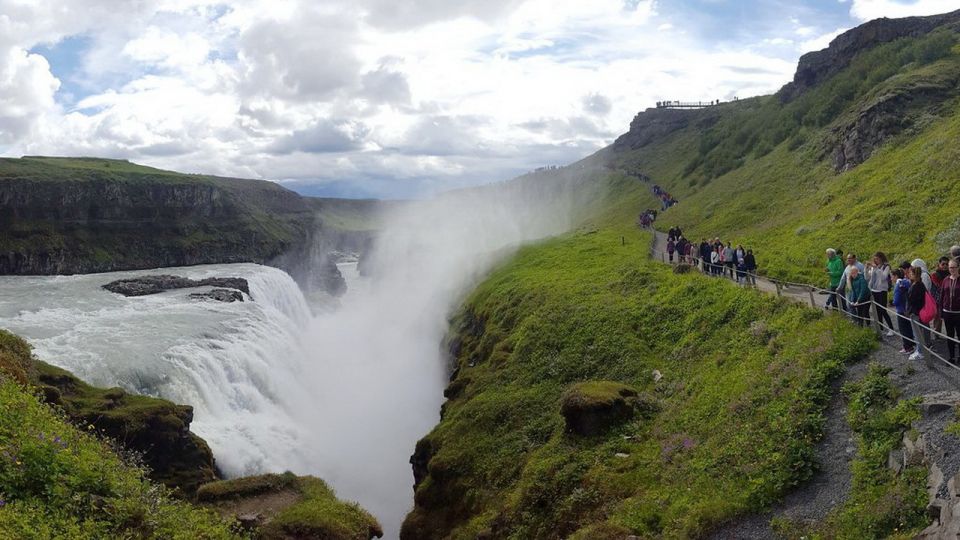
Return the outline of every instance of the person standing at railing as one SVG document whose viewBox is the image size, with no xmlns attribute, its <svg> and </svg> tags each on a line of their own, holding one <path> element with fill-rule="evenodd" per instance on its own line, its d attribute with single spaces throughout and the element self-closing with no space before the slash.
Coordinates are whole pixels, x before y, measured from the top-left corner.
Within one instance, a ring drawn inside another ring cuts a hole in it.
<svg viewBox="0 0 960 540">
<path fill-rule="evenodd" d="M 878 324 L 886 323 L 888 330 L 885 336 L 890 337 L 895 335 L 893 328 L 893 324 L 887 311 L 888 301 L 888 294 L 892 286 L 892 279 L 887 257 L 884 253 L 879 251 L 874 254 L 873 258 L 868 267 L 868 282 L 872 299 L 875 304 L 875 308 Z"/>
<path fill-rule="evenodd" d="M 831 248 L 826 250 L 827 259 L 826 268 L 826 272 L 829 277 L 829 286 L 830 294 L 825 305 L 828 309 L 832 307 L 836 309 L 840 309 L 838 302 L 837 290 L 840 284 L 844 269 L 843 260 L 839 257 L 834 249 Z"/>
<path fill-rule="evenodd" d="M 725 276 L 728 271 L 731 279 L 735 279 L 736 254 L 734 248 L 732 247 L 732 243 L 728 242 L 726 246 L 723 249 L 722 253 L 723 263 L 725 268 L 724 274 Z"/>
<path fill-rule="evenodd" d="M 720 248 L 711 251 L 710 260 L 710 273 L 714 276 L 718 276 L 722 267 L 721 262 L 721 253 Z"/>
<path fill-rule="evenodd" d="M 847 264 L 842 273 L 840 283 L 836 291 L 840 299 L 843 311 L 854 313 L 855 310 L 851 308 L 846 300 L 848 295 L 847 291 L 848 279 L 852 269 L 857 269 L 859 274 L 862 274 L 866 271 L 864 265 L 857 260 L 857 256 L 853 253 L 848 253 L 846 260 Z"/>
<path fill-rule="evenodd" d="M 894 284 L 893 299 L 893 305 L 897 314 L 898 328 L 902 338 L 903 346 L 899 353 L 906 354 L 912 354 L 915 350 L 916 345 L 914 339 L 912 327 L 907 309 L 907 302 L 908 292 L 911 284 L 903 269 L 899 268 L 892 269 L 892 275 L 897 279 Z"/>
<path fill-rule="evenodd" d="M 705 273 L 710 269 L 712 248 L 705 238 L 703 238 L 699 246 L 699 252 L 702 263 L 702 268 Z"/>
<path fill-rule="evenodd" d="M 956 259 L 948 261 L 948 276 L 941 281 L 940 300 L 939 307 L 947 338 L 960 338 L 960 268 Z M 953 339 L 947 339 L 949 358 L 950 364 L 957 364 L 956 345 Z"/>
<path fill-rule="evenodd" d="M 846 288 L 847 299 L 851 307 L 851 313 L 855 315 L 856 321 L 859 326 L 864 326 L 869 323 L 870 293 L 869 287 L 866 280 L 860 272 L 859 268 L 853 267 L 848 274 Z"/>
<path fill-rule="evenodd" d="M 909 357 L 910 360 L 918 360 L 923 359 L 922 348 L 928 345 L 929 341 L 925 335 L 923 330 L 924 324 L 920 317 L 921 312 L 924 308 L 926 296 L 928 291 L 923 281 L 923 268 L 915 265 L 909 269 L 908 276 L 911 282 L 907 298 L 907 313 L 913 323 L 920 325 L 921 330 L 920 335 L 914 335 L 915 339 L 919 340 L 918 345 Z"/>
<path fill-rule="evenodd" d="M 939 259 L 936 269 L 930 275 L 933 286 L 933 294 L 935 299 L 939 304 L 941 299 L 942 283 L 945 278 L 949 276 L 948 264 L 951 258 L 944 256 Z M 935 331 L 940 332 L 943 324 L 941 315 L 939 309 L 937 315 L 932 325 Z"/>
<path fill-rule="evenodd" d="M 748 249 L 744 257 L 744 267 L 746 271 L 746 281 L 756 287 L 756 277 L 757 265 L 755 257 L 752 250 Z"/>
</svg>

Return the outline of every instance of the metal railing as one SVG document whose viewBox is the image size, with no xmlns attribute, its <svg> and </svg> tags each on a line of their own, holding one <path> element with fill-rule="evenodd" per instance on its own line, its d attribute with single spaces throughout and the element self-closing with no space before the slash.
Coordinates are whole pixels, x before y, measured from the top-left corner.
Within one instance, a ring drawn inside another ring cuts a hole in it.
<svg viewBox="0 0 960 540">
<path fill-rule="evenodd" d="M 912 336 L 906 336 L 897 328 L 890 327 L 886 331 L 908 342 L 914 343 L 915 350 L 920 351 L 924 359 L 934 358 L 944 365 L 960 371 L 960 365 L 952 363 L 944 356 L 934 349 L 932 342 L 935 339 L 953 343 L 960 352 L 960 339 L 954 338 L 921 322 L 918 318 L 899 313 L 888 306 L 880 304 L 872 299 L 857 303 L 851 302 L 838 292 L 808 284 L 797 283 L 765 277 L 752 272 L 748 272 L 726 264 L 712 264 L 697 256 L 680 256 L 676 251 L 672 257 L 656 248 L 656 234 L 651 245 L 651 254 L 654 259 L 659 257 L 663 263 L 672 265 L 687 264 L 706 275 L 731 279 L 739 284 L 768 292 L 803 303 L 809 303 L 812 307 L 828 310 L 833 310 L 848 317 L 855 324 L 874 327 L 879 337 L 883 335 L 884 327 L 879 316 L 873 317 L 881 311 L 885 311 L 891 321 L 908 321 Z M 826 300 L 822 306 L 817 303 L 817 296 L 829 298 L 833 295 L 835 307 L 830 307 L 830 302 Z M 856 307 L 869 306 L 865 317 L 857 313 Z"/>
</svg>

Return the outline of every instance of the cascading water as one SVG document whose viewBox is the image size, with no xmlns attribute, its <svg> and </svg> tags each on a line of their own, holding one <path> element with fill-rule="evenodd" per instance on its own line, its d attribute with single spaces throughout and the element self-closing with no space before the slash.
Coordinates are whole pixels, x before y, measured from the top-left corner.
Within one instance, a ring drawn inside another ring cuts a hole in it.
<svg viewBox="0 0 960 540">
<path fill-rule="evenodd" d="M 288 470 L 320 476 L 331 483 L 341 497 L 357 501 L 380 519 L 388 538 L 396 537 L 404 515 L 412 508 L 412 474 L 408 461 L 417 440 L 437 422 L 448 369 L 440 346 L 450 312 L 485 271 L 521 243 L 568 229 L 573 209 L 584 204 L 583 196 L 598 197 L 598 190 L 574 189 L 582 174 L 555 183 L 518 182 L 441 196 L 433 200 L 403 205 L 383 219 L 384 226 L 368 262 L 372 278 L 358 278 L 355 265 L 340 265 L 349 288 L 338 309 L 312 312 L 294 281 L 281 270 L 250 264 L 209 266 L 64 277 L 0 277 L 0 325 L 30 340 L 39 358 L 70 370 L 89 382 L 157 396 L 195 406 L 193 430 L 208 441 L 221 469 L 229 476 Z M 174 274 L 196 279 L 215 276 L 247 278 L 253 302 L 223 304 L 190 300 L 187 291 L 170 291 L 154 296 L 126 298 L 101 289 L 108 281 L 152 273 Z"/>
<path fill-rule="evenodd" d="M 56 277 L 0 277 L 0 326 L 28 338 L 39 358 L 68 369 L 86 381 L 99 386 L 119 386 L 137 392 L 195 406 L 195 421 L 191 428 L 209 442 L 221 469 L 231 476 L 269 470 L 282 470 L 302 461 L 303 427 L 295 423 L 281 396 L 293 396 L 306 390 L 298 383 L 304 368 L 300 340 L 311 314 L 295 282 L 280 270 L 254 264 L 205 266 L 148 271 Z M 100 286 L 116 279 L 155 273 L 170 273 L 196 279 L 218 276 L 246 277 L 254 302 L 226 303 L 189 300 L 188 291 L 178 290 L 145 297 L 128 298 L 103 290 Z"/>
</svg>

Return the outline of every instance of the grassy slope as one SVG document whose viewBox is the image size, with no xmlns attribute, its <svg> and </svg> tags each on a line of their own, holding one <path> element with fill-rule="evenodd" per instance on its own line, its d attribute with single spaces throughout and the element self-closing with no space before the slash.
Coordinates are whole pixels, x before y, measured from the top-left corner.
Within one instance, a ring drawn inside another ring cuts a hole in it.
<svg viewBox="0 0 960 540">
<path fill-rule="evenodd" d="M 404 524 L 405 538 L 473 538 L 479 531 L 510 538 L 623 538 L 627 532 L 668 537 L 693 536 L 738 513 L 766 505 L 812 472 L 812 449 L 821 425 L 827 380 L 871 348 L 871 337 L 835 318 L 699 276 L 678 276 L 646 259 L 650 237 L 632 227 L 636 209 L 652 204 L 644 184 L 613 174 L 605 212 L 582 230 L 526 248 L 486 280 L 471 296 L 453 324 L 459 370 L 440 424 L 417 447 L 432 450 L 428 476 L 417 489 L 417 507 Z M 596 437 L 584 438 L 566 433 L 560 413 L 562 394 L 574 384 L 588 379 L 623 382 L 659 400 L 662 410 L 649 421 L 639 420 Z M 654 368 L 665 375 L 659 384 L 651 379 Z"/>
<path fill-rule="evenodd" d="M 67 422 L 63 415 L 45 404 L 19 383 L 30 363 L 29 349 L 24 342 L 8 333 L 0 332 L 0 445 L 0 538 L 60 538 L 83 539 L 117 538 L 210 539 L 235 537 L 227 523 L 220 520 L 213 512 L 199 509 L 169 497 L 165 489 L 148 481 L 144 471 L 123 461 L 109 445 Z"/>
<path fill-rule="evenodd" d="M 619 165 L 647 173 L 681 199 L 681 204 L 663 215 L 660 226 L 680 225 L 694 238 L 720 236 L 756 249 L 761 273 L 815 283 L 823 283 L 822 258 L 826 246 L 866 255 L 882 249 L 894 260 L 939 257 L 951 244 L 960 242 L 960 218 L 955 217 L 960 195 L 954 184 L 960 171 L 960 150 L 954 142 L 960 137 L 960 117 L 954 92 L 960 77 L 960 53 L 939 35 L 924 38 L 900 40 L 861 54 L 848 69 L 789 105 L 781 105 L 775 97 L 754 98 L 725 109 L 718 124 L 708 129 L 694 125 L 650 146 L 615 156 Z M 892 96 L 909 96 L 905 115 L 915 115 L 913 127 L 886 144 L 861 166 L 840 174 L 833 173 L 827 149 L 834 128 L 852 121 L 860 110 Z M 932 46 L 930 42 L 946 49 L 923 60 L 911 60 L 910 50 Z M 939 95 L 942 101 L 927 103 L 927 91 Z"/>
</svg>

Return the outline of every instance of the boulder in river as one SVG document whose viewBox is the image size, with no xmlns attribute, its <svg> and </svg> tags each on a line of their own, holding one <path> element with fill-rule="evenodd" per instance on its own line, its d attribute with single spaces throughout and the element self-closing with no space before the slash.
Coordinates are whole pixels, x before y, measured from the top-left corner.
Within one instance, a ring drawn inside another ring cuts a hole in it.
<svg viewBox="0 0 960 540">
<path fill-rule="evenodd" d="M 150 275 L 113 281 L 103 286 L 106 290 L 126 296 L 142 296 L 160 293 L 167 290 L 208 286 L 233 289 L 241 291 L 249 295 L 249 286 L 246 279 L 233 277 L 226 278 L 218 277 L 197 280 L 171 275 Z"/>
</svg>

